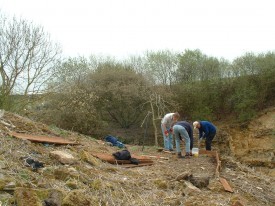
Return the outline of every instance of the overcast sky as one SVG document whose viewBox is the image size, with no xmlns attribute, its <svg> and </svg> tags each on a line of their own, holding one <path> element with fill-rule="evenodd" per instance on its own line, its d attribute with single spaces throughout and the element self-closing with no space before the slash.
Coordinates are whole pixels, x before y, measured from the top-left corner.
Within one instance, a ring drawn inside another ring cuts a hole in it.
<svg viewBox="0 0 275 206">
<path fill-rule="evenodd" d="M 61 44 L 64 55 L 74 57 L 80 55 L 88 56 L 92 54 L 110 55 L 121 59 L 133 55 L 143 54 L 146 50 L 155 51 L 167 49 L 173 51 L 182 52 L 186 49 L 199 49 L 206 55 L 225 58 L 231 60 L 248 52 L 260 53 L 270 51 L 275 51 L 275 0 L 269 0 L 147 0 L 0 0 L 0 11 L 7 15 L 20 17 L 43 27 L 51 36 L 53 41 Z"/>
</svg>

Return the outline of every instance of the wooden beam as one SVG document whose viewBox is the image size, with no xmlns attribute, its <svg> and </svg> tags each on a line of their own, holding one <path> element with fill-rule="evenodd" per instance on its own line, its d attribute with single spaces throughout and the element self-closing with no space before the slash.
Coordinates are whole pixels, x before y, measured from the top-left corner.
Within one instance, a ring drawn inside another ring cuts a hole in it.
<svg viewBox="0 0 275 206">
<path fill-rule="evenodd" d="M 61 137 L 53 136 L 49 136 L 35 135 L 25 134 L 14 132 L 10 132 L 9 135 L 17 138 L 22 139 L 28 140 L 34 142 L 48 143 L 59 144 L 73 144 L 71 145 L 81 144 L 74 141 L 71 141 Z"/>
<path fill-rule="evenodd" d="M 225 178 L 220 177 L 219 179 L 223 186 L 226 192 L 227 191 L 233 193 L 233 190 Z"/>
</svg>

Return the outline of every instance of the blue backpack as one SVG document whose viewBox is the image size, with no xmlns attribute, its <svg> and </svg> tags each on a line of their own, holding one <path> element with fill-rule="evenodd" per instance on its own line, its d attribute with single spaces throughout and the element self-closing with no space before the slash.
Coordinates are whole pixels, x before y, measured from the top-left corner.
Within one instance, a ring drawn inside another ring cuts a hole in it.
<svg viewBox="0 0 275 206">
<path fill-rule="evenodd" d="M 105 141 L 109 142 L 113 144 L 113 146 L 116 146 L 120 148 L 124 148 L 125 147 L 123 143 L 119 141 L 118 140 L 116 137 L 109 135 L 105 137 Z"/>
</svg>

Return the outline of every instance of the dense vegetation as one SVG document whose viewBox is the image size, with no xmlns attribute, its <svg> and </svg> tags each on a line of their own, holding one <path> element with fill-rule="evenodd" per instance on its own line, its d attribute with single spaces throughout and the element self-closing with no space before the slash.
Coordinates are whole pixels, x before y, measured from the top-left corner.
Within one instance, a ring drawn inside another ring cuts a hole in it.
<svg viewBox="0 0 275 206">
<path fill-rule="evenodd" d="M 166 112 L 179 111 L 183 119 L 191 121 L 198 119 L 220 120 L 229 117 L 239 122 L 247 122 L 260 110 L 274 104 L 275 94 L 275 54 L 272 50 L 261 54 L 247 53 L 230 62 L 226 60 L 208 56 L 199 50 L 185 50 L 180 53 L 168 51 L 149 51 L 140 56 L 133 56 L 123 61 L 118 61 L 110 57 L 101 57 L 92 55 L 88 58 L 82 57 L 74 57 L 66 59 L 60 59 L 60 48 L 52 43 L 49 37 L 41 28 L 22 20 L 9 20 L 1 15 L 0 20 L 0 71 L 1 75 L 0 100 L 0 108 L 25 114 L 49 124 L 91 135 L 102 136 L 112 128 L 130 130 L 136 129 L 140 131 L 140 125 L 144 127 L 148 117 L 155 130 L 159 128 L 159 120 Z"/>
</svg>

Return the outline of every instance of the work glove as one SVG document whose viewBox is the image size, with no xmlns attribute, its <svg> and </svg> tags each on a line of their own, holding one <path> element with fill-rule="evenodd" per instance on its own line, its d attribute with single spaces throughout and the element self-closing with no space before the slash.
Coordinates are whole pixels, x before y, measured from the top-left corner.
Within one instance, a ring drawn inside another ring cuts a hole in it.
<svg viewBox="0 0 275 206">
<path fill-rule="evenodd" d="M 169 132 L 170 131 L 172 134 L 173 132 L 173 128 L 170 128 Z"/>
<path fill-rule="evenodd" d="M 164 133 L 165 133 L 165 136 L 168 136 L 169 132 L 167 129 Z"/>
</svg>

